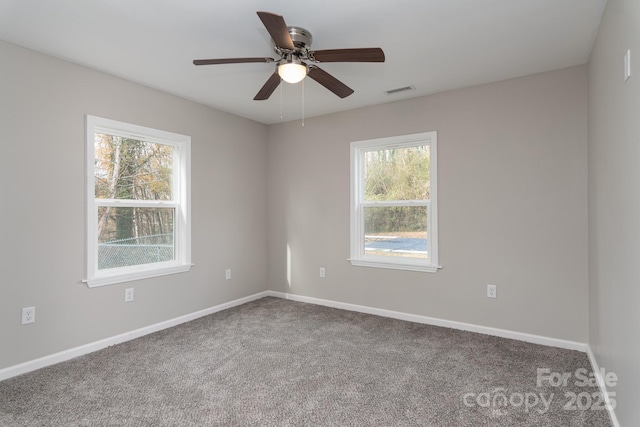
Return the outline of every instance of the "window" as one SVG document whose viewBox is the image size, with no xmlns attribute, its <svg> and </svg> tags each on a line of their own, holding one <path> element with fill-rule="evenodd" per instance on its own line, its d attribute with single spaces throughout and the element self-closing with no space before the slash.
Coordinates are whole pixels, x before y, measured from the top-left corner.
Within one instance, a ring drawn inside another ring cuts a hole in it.
<svg viewBox="0 0 640 427">
<path fill-rule="evenodd" d="M 91 287 L 186 271 L 190 270 L 190 137 L 87 115 L 86 124 L 87 182 L 87 278 L 85 282 Z"/>
<path fill-rule="evenodd" d="M 351 260 L 352 265 L 433 272 L 438 270 L 437 241 L 436 131 L 417 134 L 355 142 L 351 143 Z"/>
</svg>

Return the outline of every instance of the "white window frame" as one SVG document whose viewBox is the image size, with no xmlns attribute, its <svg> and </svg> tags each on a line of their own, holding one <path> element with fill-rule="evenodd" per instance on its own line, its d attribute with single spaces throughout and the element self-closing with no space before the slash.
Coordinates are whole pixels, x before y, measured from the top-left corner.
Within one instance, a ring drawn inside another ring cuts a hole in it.
<svg viewBox="0 0 640 427">
<path fill-rule="evenodd" d="M 437 180 L 437 131 L 351 142 L 350 147 L 351 168 L 350 209 L 350 261 L 352 265 L 359 266 L 428 272 L 436 272 L 441 267 L 438 263 Z M 364 156 L 365 152 L 399 148 L 405 148 L 426 145 L 430 146 L 430 200 L 412 200 L 388 202 L 384 201 L 365 201 L 364 194 L 365 177 Z M 429 256 L 427 259 L 422 258 L 379 256 L 367 254 L 364 249 L 364 208 L 378 206 L 427 206 L 427 236 Z"/>
<path fill-rule="evenodd" d="M 188 271 L 191 267 L 191 250 L 190 165 L 191 159 L 190 150 L 191 138 L 187 136 L 89 115 L 86 115 L 86 183 L 87 267 L 85 283 L 90 287 L 94 287 L 177 273 Z M 95 150 L 95 133 L 101 133 L 174 146 L 174 159 L 172 185 L 173 201 L 139 200 L 98 199 L 95 196 L 95 178 L 94 174 Z M 174 208 L 174 260 L 147 264 L 98 270 L 98 238 L 97 234 L 98 210 L 99 206 L 130 207 L 167 207 Z"/>
</svg>

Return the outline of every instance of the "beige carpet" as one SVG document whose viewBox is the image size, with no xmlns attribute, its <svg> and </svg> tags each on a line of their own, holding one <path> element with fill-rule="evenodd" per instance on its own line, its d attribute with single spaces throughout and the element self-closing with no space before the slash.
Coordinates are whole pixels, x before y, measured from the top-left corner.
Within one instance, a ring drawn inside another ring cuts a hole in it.
<svg viewBox="0 0 640 427">
<path fill-rule="evenodd" d="M 586 396 L 597 396 L 598 388 L 583 385 L 574 374 L 579 368 L 590 369 L 586 354 L 494 337 L 378 317 L 273 298 L 266 298 L 50 367 L 0 382 L 0 426 L 211 426 L 222 425 L 285 426 L 554 426 L 610 426 L 607 411 L 598 407 L 595 397 L 588 406 Z M 552 380 L 565 373 L 572 374 L 566 384 L 554 385 Z M 538 387 L 538 368 L 548 371 Z M 570 402 L 575 394 L 582 409 Z"/>
</svg>

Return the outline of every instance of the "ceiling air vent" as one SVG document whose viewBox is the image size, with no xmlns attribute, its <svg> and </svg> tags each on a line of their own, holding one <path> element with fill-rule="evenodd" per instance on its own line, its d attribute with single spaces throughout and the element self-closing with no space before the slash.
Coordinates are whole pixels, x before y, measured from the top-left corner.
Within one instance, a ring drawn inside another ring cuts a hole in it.
<svg viewBox="0 0 640 427">
<path fill-rule="evenodd" d="M 402 87 L 388 90 L 384 91 L 389 95 L 407 91 L 415 90 L 415 88 L 413 85 L 409 85 L 409 86 Z"/>
</svg>

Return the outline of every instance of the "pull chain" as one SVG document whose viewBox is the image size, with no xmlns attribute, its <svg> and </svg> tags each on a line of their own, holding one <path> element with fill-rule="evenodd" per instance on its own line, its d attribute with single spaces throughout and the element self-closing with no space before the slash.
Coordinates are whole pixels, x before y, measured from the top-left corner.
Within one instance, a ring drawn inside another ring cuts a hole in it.
<svg viewBox="0 0 640 427">
<path fill-rule="evenodd" d="M 306 79 L 303 79 L 302 82 L 302 126 L 303 128 L 305 124 L 304 121 L 305 115 L 305 111 L 304 86 L 304 80 Z"/>
<path fill-rule="evenodd" d="M 282 96 L 283 90 L 283 85 L 282 81 L 279 88 L 280 100 L 280 119 L 282 122 L 283 118 L 283 94 Z"/>
</svg>

